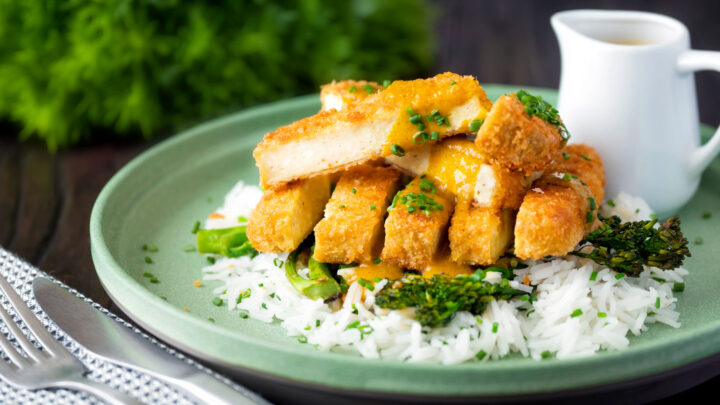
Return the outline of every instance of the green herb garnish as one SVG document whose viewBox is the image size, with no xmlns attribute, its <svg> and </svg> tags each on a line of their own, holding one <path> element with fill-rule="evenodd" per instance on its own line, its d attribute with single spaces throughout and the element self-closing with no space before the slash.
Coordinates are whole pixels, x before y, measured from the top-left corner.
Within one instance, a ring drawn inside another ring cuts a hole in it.
<svg viewBox="0 0 720 405">
<path fill-rule="evenodd" d="M 571 318 L 574 318 L 579 316 L 583 314 L 583 312 L 582 310 L 578 308 L 579 309 L 574 310 L 570 315 Z"/>
<path fill-rule="evenodd" d="M 191 230 L 192 235 L 193 234 L 196 234 L 200 228 L 201 224 L 200 221 L 195 221 L 195 222 Z"/>
<path fill-rule="evenodd" d="M 477 120 L 473 120 L 470 124 L 469 128 L 471 132 L 475 132 L 479 130 L 483 122 L 482 118 Z"/>
<path fill-rule="evenodd" d="M 541 96 L 534 96 L 523 90 L 519 90 L 516 94 L 517 99 L 524 105 L 525 112 L 531 117 L 536 116 L 548 123 L 556 127 L 564 142 L 568 142 L 570 135 L 564 123 L 560 119 L 557 109 L 547 102 L 543 100 Z"/>
<path fill-rule="evenodd" d="M 405 151 L 401 146 L 397 144 L 393 144 L 390 148 L 391 152 L 395 155 L 401 157 L 405 156 L 406 152 Z"/>
<path fill-rule="evenodd" d="M 212 304 L 216 306 L 221 306 L 223 303 L 223 299 L 219 298 L 220 297 L 216 297 L 212 299 Z"/>
</svg>

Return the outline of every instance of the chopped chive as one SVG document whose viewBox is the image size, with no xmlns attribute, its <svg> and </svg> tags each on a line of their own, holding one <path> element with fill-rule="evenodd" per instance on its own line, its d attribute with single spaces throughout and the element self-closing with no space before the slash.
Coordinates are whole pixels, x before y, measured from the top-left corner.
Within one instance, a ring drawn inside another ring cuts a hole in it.
<svg viewBox="0 0 720 405">
<path fill-rule="evenodd" d="M 352 195 L 353 194 L 356 194 L 357 193 L 357 189 L 353 187 L 351 190 Z"/>
<path fill-rule="evenodd" d="M 486 351 L 482 350 L 481 350 L 474 356 L 479 360 L 483 360 L 487 355 Z"/>
<path fill-rule="evenodd" d="M 200 228 L 201 224 L 199 220 L 197 222 L 196 220 L 191 230 L 191 233 L 195 235 Z"/>
<path fill-rule="evenodd" d="M 368 84 L 366 84 L 362 86 L 365 91 L 370 94 L 371 94 L 376 90 L 375 87 L 372 86 Z"/>
<path fill-rule="evenodd" d="M 616 205 L 614 201 L 614 200 L 611 199 L 607 201 L 607 204 L 611 207 L 615 207 Z"/>
<path fill-rule="evenodd" d="M 155 284 L 159 283 L 159 279 L 155 278 L 152 278 L 148 281 L 151 281 L 149 282 Z"/>
<path fill-rule="evenodd" d="M 239 317 L 243 319 L 246 319 L 250 316 L 245 312 L 240 312 L 239 315 Z"/>
<path fill-rule="evenodd" d="M 580 179 L 579 181 L 583 186 L 587 186 L 587 185 L 584 181 Z"/>
<path fill-rule="evenodd" d="M 390 80 L 384 80 L 382 84 L 384 88 L 385 87 L 388 87 L 393 82 Z"/>
<path fill-rule="evenodd" d="M 426 127 L 424 123 L 423 122 L 419 122 L 416 126 L 419 131 L 423 131 L 425 128 Z"/>
<path fill-rule="evenodd" d="M 565 173 L 562 178 L 563 181 L 570 181 L 572 177 L 571 176 L 569 173 Z"/>
<path fill-rule="evenodd" d="M 141 248 L 142 248 L 143 251 L 147 251 L 148 250 L 148 246 L 147 244 L 143 244 Z"/>
<path fill-rule="evenodd" d="M 703 243 L 704 242 L 702 237 L 696 237 L 694 240 L 694 244 L 697 245 L 702 245 Z"/>
<path fill-rule="evenodd" d="M 439 139 L 439 132 L 435 131 L 432 131 L 430 134 L 430 140 L 434 141 L 438 141 Z"/>
<path fill-rule="evenodd" d="M 534 308 L 532 309 L 526 313 L 526 317 L 529 317 L 534 311 L 535 313 L 535 309 Z"/>
<path fill-rule="evenodd" d="M 380 264 L 382 261 L 380 257 L 377 257 L 373 259 L 373 263 L 376 264 Z"/>
<path fill-rule="evenodd" d="M 657 297 L 655 303 L 655 308 L 659 309 L 661 305 L 661 301 L 660 297 Z"/>
<path fill-rule="evenodd" d="M 321 325 L 321 322 L 318 318 L 318 320 L 317 321 L 316 319 L 315 326 L 318 327 Z"/>
<path fill-rule="evenodd" d="M 182 249 L 186 252 L 191 252 L 196 251 L 196 247 L 194 245 L 190 244 L 188 244 Z"/>
<path fill-rule="evenodd" d="M 705 212 L 702 214 L 702 218 L 704 219 L 708 219 L 712 217 L 712 214 L 709 212 Z"/>
<path fill-rule="evenodd" d="M 427 142 L 429 138 L 427 133 L 423 131 L 418 131 L 420 132 L 415 133 L 413 137 L 413 143 L 417 145 L 423 144 Z"/>
<path fill-rule="evenodd" d="M 348 88 L 348 91 L 351 93 L 353 93 L 357 91 L 357 87 L 353 85 Z"/>
<path fill-rule="evenodd" d="M 413 109 L 409 106 L 407 106 L 406 109 L 407 113 L 411 116 L 415 115 L 415 113 Z"/>
<path fill-rule="evenodd" d="M 569 160 L 571 156 L 570 155 L 570 154 L 564 152 L 563 154 L 562 152 L 563 159 L 568 160 Z"/>
<path fill-rule="evenodd" d="M 588 197 L 589 204 L 590 206 L 590 210 L 595 210 L 596 208 L 596 203 L 594 198 L 592 197 Z"/>
<path fill-rule="evenodd" d="M 415 114 L 411 116 L 410 115 L 409 122 L 416 125 L 420 123 L 422 123 L 422 118 L 419 114 Z"/>
<path fill-rule="evenodd" d="M 239 223 L 243 223 L 248 222 L 248 218 L 243 216 L 238 216 L 237 219 Z"/>
<path fill-rule="evenodd" d="M 638 207 L 635 211 L 635 213 L 639 213 L 640 211 L 640 210 Z"/>
<path fill-rule="evenodd" d="M 607 317 L 607 313 L 603 312 L 598 312 L 597 315 L 598 318 L 605 318 Z"/>
<path fill-rule="evenodd" d="M 667 282 L 666 281 L 666 280 L 662 278 L 656 277 L 652 277 L 652 279 L 661 283 Z"/>
<path fill-rule="evenodd" d="M 261 306 L 262 308 L 267 310 L 268 309 L 266 303 L 262 303 Z"/>
<path fill-rule="evenodd" d="M 223 304 L 223 299 L 219 298 L 220 297 L 216 297 L 212 300 L 212 304 L 219 307 L 220 306 Z"/>
<path fill-rule="evenodd" d="M 591 161 L 592 159 L 585 155 L 581 154 L 580 153 L 580 157 L 585 160 L 587 161 Z"/>
<path fill-rule="evenodd" d="M 658 218 L 657 214 L 653 213 L 652 213 L 648 216 L 652 219 L 658 219 Z"/>
<path fill-rule="evenodd" d="M 215 264 L 216 260 L 215 258 L 211 256 L 207 256 L 206 259 L 207 262 L 212 265 L 213 264 Z"/>
<path fill-rule="evenodd" d="M 453 82 L 452 81 L 450 85 L 453 86 L 457 83 L 454 81 Z"/>
<path fill-rule="evenodd" d="M 685 288 L 685 283 L 674 283 L 672 291 L 675 292 L 683 292 Z"/>
<path fill-rule="evenodd" d="M 483 319 L 479 316 L 475 316 L 475 321 L 476 319 L 477 323 L 481 324 L 483 323 Z"/>
<path fill-rule="evenodd" d="M 362 287 L 366 288 L 371 291 L 374 291 L 374 285 L 369 281 L 365 279 L 361 278 L 358 281 L 358 285 L 359 283 Z"/>
<path fill-rule="evenodd" d="M 213 322 L 211 323 L 215 323 L 215 319 L 211 317 L 207 319 L 209 320 L 207 321 Z"/>
<path fill-rule="evenodd" d="M 469 128 L 471 132 L 475 132 L 479 130 L 483 122 L 482 118 L 477 120 L 473 120 L 470 124 Z"/>
<path fill-rule="evenodd" d="M 311 326 L 309 325 L 305 327 L 304 330 L 310 330 L 311 328 Z"/>
<path fill-rule="evenodd" d="M 355 321 L 347 325 L 348 326 L 344 329 L 347 330 L 351 329 L 356 328 L 360 325 L 360 321 L 358 320 L 359 321 Z"/>
<path fill-rule="evenodd" d="M 274 258 L 273 261 L 274 265 L 279 268 L 282 268 L 284 264 L 283 260 L 282 260 L 278 258 Z"/>
<path fill-rule="evenodd" d="M 159 249 L 158 248 L 156 245 L 149 245 L 147 248 L 148 251 L 151 252 L 158 252 Z"/>
<path fill-rule="evenodd" d="M 151 273 L 148 272 L 144 272 L 143 275 L 144 277 L 149 278 L 154 278 L 155 276 Z"/>
<path fill-rule="evenodd" d="M 499 324 L 498 322 L 494 322 L 492 325 L 492 333 L 496 333 L 498 332 Z"/>
<path fill-rule="evenodd" d="M 306 336 L 301 334 L 302 335 L 298 335 L 297 339 L 300 343 L 304 344 L 308 342 L 308 340 Z"/>
<path fill-rule="evenodd" d="M 593 222 L 594 218 L 594 217 L 591 211 L 588 211 L 586 214 L 586 222 L 589 223 Z"/>
<path fill-rule="evenodd" d="M 593 271 L 591 274 L 590 279 L 590 281 L 596 281 L 598 274 L 598 272 L 597 271 Z"/>
<path fill-rule="evenodd" d="M 615 275 L 615 277 L 618 281 L 619 280 L 626 276 L 625 275 L 624 273 L 619 273 Z"/>
<path fill-rule="evenodd" d="M 571 318 L 574 318 L 579 316 L 583 314 L 582 310 L 578 308 L 579 309 L 574 310 L 570 315 Z"/>
<path fill-rule="evenodd" d="M 552 355 L 552 353 L 548 350 L 546 350 L 541 353 L 541 358 L 543 359 L 547 359 L 551 357 Z"/>
<path fill-rule="evenodd" d="M 383 280 L 379 277 L 375 276 L 373 279 L 373 282 L 377 283 Z"/>
<path fill-rule="evenodd" d="M 405 156 L 405 151 L 401 146 L 397 144 L 393 144 L 390 148 L 392 153 L 397 156 L 401 157 Z"/>
<path fill-rule="evenodd" d="M 153 260 L 148 256 L 146 256 L 144 260 L 146 263 L 151 264 L 153 263 Z"/>
</svg>

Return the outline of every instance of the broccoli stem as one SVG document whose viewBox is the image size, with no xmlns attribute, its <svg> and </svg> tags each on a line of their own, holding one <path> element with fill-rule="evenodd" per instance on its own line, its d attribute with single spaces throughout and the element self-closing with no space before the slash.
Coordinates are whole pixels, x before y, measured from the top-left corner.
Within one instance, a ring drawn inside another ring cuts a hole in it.
<svg viewBox="0 0 720 405">
<path fill-rule="evenodd" d="M 285 268 L 286 276 L 292 287 L 302 294 L 312 299 L 316 299 L 320 298 L 326 300 L 338 296 L 341 291 L 340 285 L 333 277 L 327 264 L 319 262 L 310 256 L 308 260 L 309 276 L 305 278 L 298 274 L 296 265 L 299 253 L 302 251 L 302 246 L 290 253 L 285 263 Z"/>
<path fill-rule="evenodd" d="M 199 253 L 211 253 L 233 258 L 248 255 L 254 256 L 258 253 L 252 246 L 246 234 L 246 226 L 238 226 L 229 228 L 205 230 L 198 230 L 197 235 L 197 245 Z"/>
</svg>

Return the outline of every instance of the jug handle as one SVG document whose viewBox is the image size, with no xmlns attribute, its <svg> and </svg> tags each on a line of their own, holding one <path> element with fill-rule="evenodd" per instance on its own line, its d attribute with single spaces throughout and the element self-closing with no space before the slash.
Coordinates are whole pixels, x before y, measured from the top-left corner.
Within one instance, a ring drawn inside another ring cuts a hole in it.
<svg viewBox="0 0 720 405">
<path fill-rule="evenodd" d="M 690 74 L 696 71 L 705 70 L 714 70 L 720 72 L 720 52 L 714 51 L 690 50 L 682 53 L 678 56 L 677 69 L 682 74 Z M 689 160 L 689 166 L 691 177 L 698 177 L 720 151 L 720 129 L 719 127 L 708 142 L 694 151 Z"/>
</svg>

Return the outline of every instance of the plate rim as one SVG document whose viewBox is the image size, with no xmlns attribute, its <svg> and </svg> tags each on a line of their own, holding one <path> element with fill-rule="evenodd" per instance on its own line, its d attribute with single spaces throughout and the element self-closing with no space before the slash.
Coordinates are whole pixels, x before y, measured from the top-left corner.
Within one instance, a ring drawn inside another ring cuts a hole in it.
<svg viewBox="0 0 720 405">
<path fill-rule="evenodd" d="M 248 342 L 249 338 L 241 333 L 231 331 L 218 325 L 211 324 L 189 315 L 176 306 L 166 302 L 141 285 L 126 272 L 115 259 L 104 239 L 102 219 L 106 207 L 114 189 L 133 173 L 141 164 L 210 129 L 252 117 L 262 113 L 287 110 L 317 103 L 317 95 L 308 95 L 259 106 L 209 121 L 182 132 L 151 147 L 139 155 L 117 172 L 103 188 L 93 207 L 90 220 L 90 232 L 91 250 L 97 273 L 109 295 L 113 298 L 109 281 L 118 282 L 147 302 L 160 307 L 164 311 L 192 325 L 219 335 L 233 335 L 248 343 L 295 356 L 299 355 L 297 351 L 265 342 Z M 367 359 L 339 354 L 318 351 L 304 354 L 308 357 L 361 366 L 377 364 L 385 368 L 404 370 L 411 366 L 415 371 L 430 372 L 445 371 L 449 374 L 483 371 L 488 372 L 508 371 L 518 369 L 514 363 L 500 361 L 469 365 L 465 364 L 446 366 L 435 364 L 414 364 L 385 360 Z M 576 359 L 534 361 L 524 364 L 522 368 L 531 371 L 540 371 L 552 368 L 590 367 L 586 364 L 611 362 L 618 358 L 625 357 L 625 350 L 600 353 L 592 357 Z M 671 339 L 665 339 L 661 342 L 649 342 L 643 348 L 634 350 L 633 355 L 643 357 L 644 353 L 653 352 L 659 347 L 690 338 L 687 333 L 678 333 Z M 666 366 L 665 371 L 686 365 L 719 352 L 720 347 L 716 347 L 710 351 L 692 358 L 675 359 L 674 364 Z M 692 330 L 692 336 L 710 336 L 720 330 L 720 319 Z M 624 376 L 606 379 L 597 383 L 599 385 L 608 384 L 628 377 Z M 290 377 L 265 370 L 255 370 L 282 378 Z M 509 85 L 484 85 L 486 89 L 495 87 L 507 89 Z M 578 388 L 588 384 L 567 384 L 567 388 Z M 634 376 L 636 377 L 647 376 L 663 371 L 657 369 L 653 372 Z M 375 391 L 388 392 L 402 392 L 407 389 L 397 391 L 386 388 Z M 289 378 L 300 383 L 313 383 L 313 381 Z M 479 391 L 467 394 L 472 396 L 487 395 Z M 152 327 L 146 329 L 156 335 L 160 332 Z M 534 88 L 543 91 L 556 93 L 554 89 Z M 348 387 L 329 385 L 334 388 L 347 389 Z M 511 86 L 531 89 L 530 86 Z M 117 297 L 112 300 L 121 305 Z M 526 393 L 540 392 L 535 390 Z"/>
</svg>

